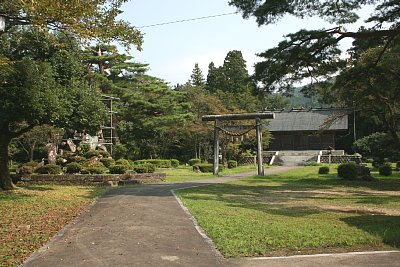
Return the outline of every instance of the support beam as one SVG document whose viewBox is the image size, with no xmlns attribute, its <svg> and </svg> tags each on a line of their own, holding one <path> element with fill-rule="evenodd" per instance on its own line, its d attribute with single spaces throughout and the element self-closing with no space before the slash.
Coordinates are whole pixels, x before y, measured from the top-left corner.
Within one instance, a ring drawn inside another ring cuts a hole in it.
<svg viewBox="0 0 400 267">
<path fill-rule="evenodd" d="M 213 169 L 213 173 L 214 175 L 218 175 L 219 171 L 219 120 L 216 119 L 215 121 L 214 130 L 214 158 Z"/>
<path fill-rule="evenodd" d="M 210 121 L 221 120 L 219 121 L 226 120 L 238 120 L 257 119 L 255 118 L 264 119 L 274 119 L 274 113 L 244 113 L 242 114 L 233 114 L 213 115 L 206 115 L 202 116 L 202 120 L 205 121 Z"/>
<path fill-rule="evenodd" d="M 264 176 L 263 160 L 262 149 L 262 133 L 261 124 L 261 120 L 260 118 L 256 118 L 256 129 L 257 147 L 257 159 L 258 171 L 258 175 L 263 176 Z"/>
</svg>

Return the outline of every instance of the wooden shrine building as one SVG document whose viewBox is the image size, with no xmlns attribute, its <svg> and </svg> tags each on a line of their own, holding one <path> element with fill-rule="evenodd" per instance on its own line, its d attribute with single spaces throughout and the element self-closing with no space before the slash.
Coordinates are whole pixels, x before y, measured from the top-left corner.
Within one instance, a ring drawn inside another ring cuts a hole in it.
<svg viewBox="0 0 400 267">
<path fill-rule="evenodd" d="M 335 141 L 338 136 L 345 134 L 348 130 L 348 110 L 341 108 L 321 108 L 305 109 L 300 109 L 265 110 L 266 113 L 275 113 L 275 119 L 269 120 L 269 124 L 264 126 L 271 132 L 273 138 L 268 149 L 273 151 L 290 150 L 323 150 L 329 147 L 335 148 Z M 334 116 L 336 119 L 331 123 L 326 125 L 326 122 L 331 120 Z"/>
</svg>

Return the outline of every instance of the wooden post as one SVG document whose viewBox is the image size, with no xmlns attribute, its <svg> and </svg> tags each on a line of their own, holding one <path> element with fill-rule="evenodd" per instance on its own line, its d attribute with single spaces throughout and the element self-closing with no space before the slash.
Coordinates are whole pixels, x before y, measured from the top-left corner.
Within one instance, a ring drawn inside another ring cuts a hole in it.
<svg viewBox="0 0 400 267">
<path fill-rule="evenodd" d="M 213 169 L 213 173 L 214 175 L 218 175 L 219 169 L 219 120 L 217 119 L 215 120 L 214 131 L 214 158 Z"/>
<path fill-rule="evenodd" d="M 264 176 L 263 162 L 262 147 L 262 133 L 261 124 L 261 120 L 258 116 L 256 119 L 256 128 L 257 146 L 257 157 L 258 171 L 258 175 L 263 176 Z"/>
</svg>

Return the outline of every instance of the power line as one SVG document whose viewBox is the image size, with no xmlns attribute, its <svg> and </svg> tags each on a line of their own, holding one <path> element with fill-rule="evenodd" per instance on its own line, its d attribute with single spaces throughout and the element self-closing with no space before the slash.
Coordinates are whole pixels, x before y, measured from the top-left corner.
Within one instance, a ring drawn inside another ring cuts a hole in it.
<svg viewBox="0 0 400 267">
<path fill-rule="evenodd" d="M 205 19 L 224 16 L 236 14 L 239 12 L 230 12 L 232 13 L 228 13 L 213 15 L 207 16 L 195 18 L 179 20 L 175 21 L 160 23 L 143 26 L 137 27 L 138 28 L 146 28 L 150 27 L 161 26 L 171 24 L 181 23 L 186 22 L 192 21 Z"/>
</svg>

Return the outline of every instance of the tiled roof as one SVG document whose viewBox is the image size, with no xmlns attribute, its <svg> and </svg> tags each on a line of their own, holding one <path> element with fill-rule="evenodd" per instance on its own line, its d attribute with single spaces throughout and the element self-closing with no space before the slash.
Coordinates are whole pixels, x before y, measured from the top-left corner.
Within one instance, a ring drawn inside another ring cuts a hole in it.
<svg viewBox="0 0 400 267">
<path fill-rule="evenodd" d="M 275 110 L 265 110 L 265 112 L 271 112 L 275 113 L 275 119 L 269 120 L 269 125 L 265 127 L 267 128 L 272 132 L 304 131 L 316 131 L 322 128 L 325 130 L 348 130 L 348 110 L 340 108 L 330 109 L 320 109 L 316 109 L 297 109 Z M 328 120 L 334 116 L 339 118 L 334 120 L 332 124 L 324 127 L 324 123 Z"/>
</svg>

